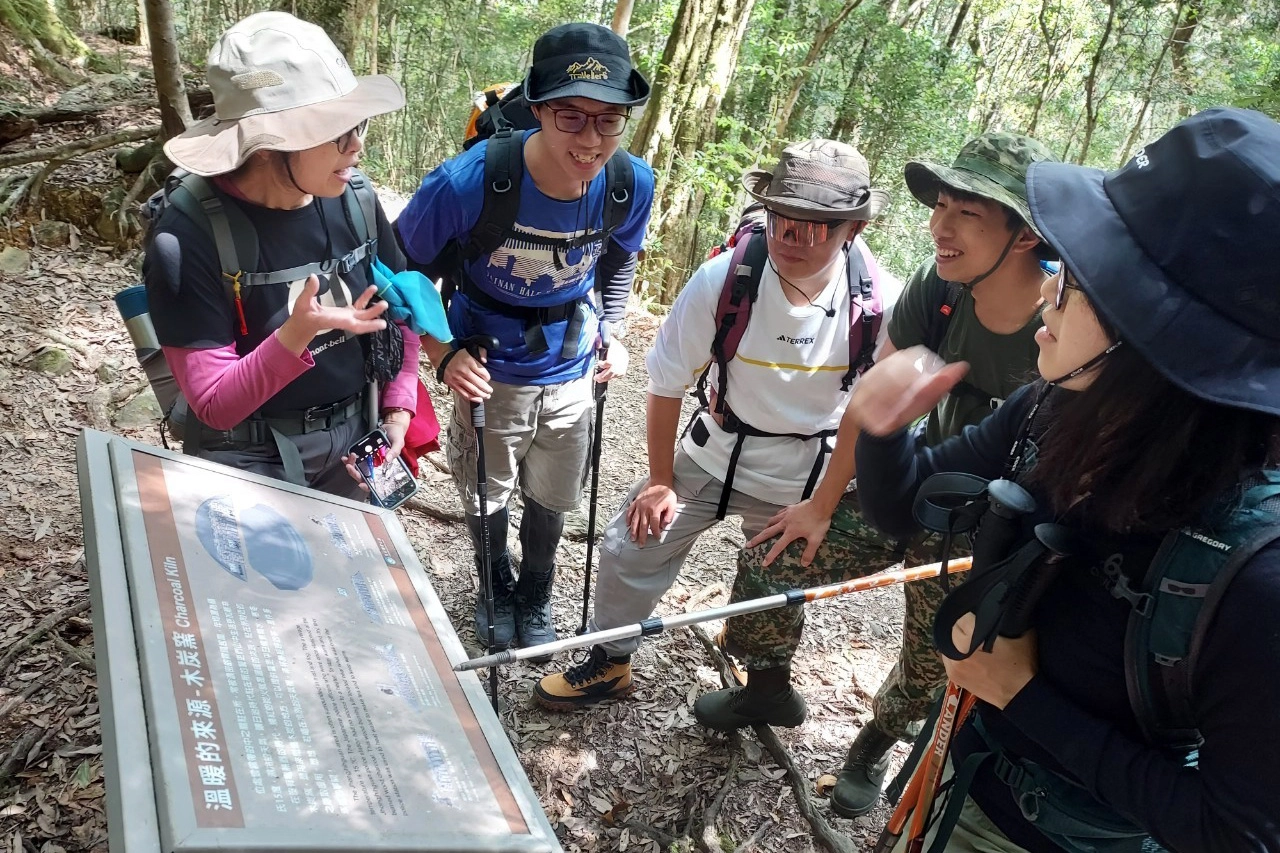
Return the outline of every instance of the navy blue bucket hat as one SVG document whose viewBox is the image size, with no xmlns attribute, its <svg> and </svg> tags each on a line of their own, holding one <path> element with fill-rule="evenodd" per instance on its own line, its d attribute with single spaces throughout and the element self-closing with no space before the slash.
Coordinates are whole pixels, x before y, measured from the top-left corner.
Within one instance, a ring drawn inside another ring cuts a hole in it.
<svg viewBox="0 0 1280 853">
<path fill-rule="evenodd" d="M 633 66 L 627 41 L 608 28 L 592 23 L 570 23 L 555 27 L 539 37 L 534 46 L 531 67 L 524 81 L 525 98 L 530 103 L 542 103 L 553 99 L 581 97 L 621 106 L 636 106 L 647 102 L 651 86 Z"/>
<path fill-rule="evenodd" d="M 1280 237 L 1280 124 L 1255 111 L 1216 107 L 1189 118 L 1137 152 L 1127 165 L 1113 172 L 1050 162 L 1035 162 L 1028 172 L 1028 199 L 1035 226 L 1075 274 L 1094 308 L 1164 376 L 1196 397 L 1225 405 L 1280 415 L 1280 268 L 1272 252 Z"/>
</svg>

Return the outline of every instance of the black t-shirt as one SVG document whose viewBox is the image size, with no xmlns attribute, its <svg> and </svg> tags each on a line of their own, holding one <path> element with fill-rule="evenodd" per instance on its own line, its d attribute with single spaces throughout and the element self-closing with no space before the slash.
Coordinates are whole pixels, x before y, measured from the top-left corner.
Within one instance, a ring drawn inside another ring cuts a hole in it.
<svg viewBox="0 0 1280 853">
<path fill-rule="evenodd" d="M 188 348 L 218 348 L 234 343 L 240 356 L 248 354 L 284 323 L 305 282 L 305 277 L 289 284 L 248 286 L 240 291 L 247 334 L 240 334 L 240 320 L 223 275 L 212 235 L 175 206 L 169 206 L 156 224 L 143 269 L 152 321 L 161 345 Z M 265 208 L 220 194 L 224 205 L 238 205 L 258 232 L 259 260 L 239 259 L 242 266 L 253 272 L 275 271 L 340 257 L 360 245 L 340 198 L 317 198 L 304 208 L 285 210 Z M 364 386 L 364 358 L 359 339 L 338 329 L 319 333 L 307 346 L 316 365 L 283 388 L 262 407 L 263 414 L 279 415 L 339 401 L 358 393 Z M 323 304 L 350 304 L 371 282 L 368 262 L 361 262 L 351 272 L 320 277 L 320 298 Z M 379 258 L 395 272 L 404 269 L 404 262 L 380 204 L 376 210 Z"/>
</svg>

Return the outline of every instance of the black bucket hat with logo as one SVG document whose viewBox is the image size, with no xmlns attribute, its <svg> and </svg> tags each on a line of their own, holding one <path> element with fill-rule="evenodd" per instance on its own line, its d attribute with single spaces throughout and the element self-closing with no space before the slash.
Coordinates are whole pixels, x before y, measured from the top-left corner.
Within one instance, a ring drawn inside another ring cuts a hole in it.
<svg viewBox="0 0 1280 853">
<path fill-rule="evenodd" d="M 555 99 L 582 97 L 620 106 L 637 106 L 645 103 L 650 95 L 650 85 L 633 65 L 627 41 L 608 28 L 590 23 L 568 23 L 556 27 L 543 34 L 534 45 L 532 63 L 524 82 L 525 99 L 530 103 L 541 103 Z"/>
<path fill-rule="evenodd" d="M 1280 229 L 1280 124 L 1257 112 L 1233 108 L 1213 108 L 1186 119 L 1113 172 L 1051 162 L 1034 162 L 1028 171 L 1028 202 L 1036 226 L 1076 276 L 1094 308 L 1165 377 L 1194 396 L 1219 404 L 1280 415 L 1280 270 L 1271 251 Z"/>
</svg>

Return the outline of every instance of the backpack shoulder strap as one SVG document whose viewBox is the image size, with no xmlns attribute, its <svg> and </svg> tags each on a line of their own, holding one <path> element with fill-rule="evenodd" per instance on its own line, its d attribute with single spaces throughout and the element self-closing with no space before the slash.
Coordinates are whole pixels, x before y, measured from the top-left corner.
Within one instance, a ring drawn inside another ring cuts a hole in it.
<svg viewBox="0 0 1280 853">
<path fill-rule="evenodd" d="M 849 292 L 849 366 L 841 381 L 842 391 L 849 391 L 855 378 L 871 366 L 882 315 L 874 313 L 874 284 L 861 250 L 857 247 L 855 238 L 846 249 L 846 269 Z"/>
<path fill-rule="evenodd" d="M 929 327 L 925 343 L 928 348 L 938 353 L 944 341 L 954 311 L 964 293 L 964 288 L 960 283 L 946 281 L 937 310 L 931 314 Z"/>
<path fill-rule="evenodd" d="M 342 195 L 343 207 L 353 231 L 361 243 L 371 242 L 376 246 L 377 238 L 376 193 L 367 176 L 359 170 L 353 168 L 347 185 Z"/>
<path fill-rule="evenodd" d="M 245 261 L 256 267 L 258 260 L 258 241 L 256 231 L 238 207 L 224 202 L 222 194 L 216 190 L 211 181 L 204 177 L 179 170 L 166 179 L 164 191 L 166 201 L 204 229 L 213 237 L 221 268 L 228 285 L 245 269 Z"/>
<path fill-rule="evenodd" d="M 1133 607 L 1126 634 L 1125 673 L 1131 704 L 1149 742 L 1189 752 L 1202 743 L 1192 694 L 1198 658 L 1222 597 L 1240 569 L 1261 549 L 1280 539 L 1280 470 L 1267 470 L 1245 492 L 1239 505 L 1218 524 L 1169 532 L 1150 565 L 1141 592 L 1135 592 L 1121 579 L 1113 594 L 1128 599 Z"/>
<path fill-rule="evenodd" d="M 462 248 L 462 258 L 469 263 L 497 249 L 516 221 L 520 198 L 520 188 L 523 176 L 523 143 L 526 135 L 522 132 L 515 133 L 509 126 L 496 132 L 488 139 L 485 155 L 483 204 L 478 218 Z"/>
<path fill-rule="evenodd" d="M 738 346 L 747 327 L 754 304 L 758 297 L 760 283 L 767 257 L 767 241 L 763 238 L 763 225 L 753 225 L 747 233 L 739 234 L 717 305 L 715 317 L 716 330 L 711 346 L 712 360 L 704 370 L 697 383 L 697 392 L 703 406 L 709 405 L 705 390 L 711 362 L 717 366 L 717 382 L 715 408 L 717 415 L 726 411 L 727 367 L 736 354 Z"/>
<path fill-rule="evenodd" d="M 604 202 L 602 228 L 607 238 L 625 222 L 631 208 L 634 180 L 634 171 L 630 156 L 625 150 L 618 150 L 606 164 L 605 170 L 606 180 L 606 194 Z"/>
</svg>

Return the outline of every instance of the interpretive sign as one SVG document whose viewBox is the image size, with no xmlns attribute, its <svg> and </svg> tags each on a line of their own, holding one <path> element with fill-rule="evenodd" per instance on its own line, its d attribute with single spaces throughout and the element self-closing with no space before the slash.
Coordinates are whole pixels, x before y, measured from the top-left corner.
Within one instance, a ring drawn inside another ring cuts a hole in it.
<svg viewBox="0 0 1280 853">
<path fill-rule="evenodd" d="M 93 602 L 107 772 L 109 825 L 113 853 L 240 851 L 555 851 L 561 849 L 474 674 L 452 672 L 464 651 L 393 513 L 87 430 L 79 445 L 79 470 Z"/>
</svg>

